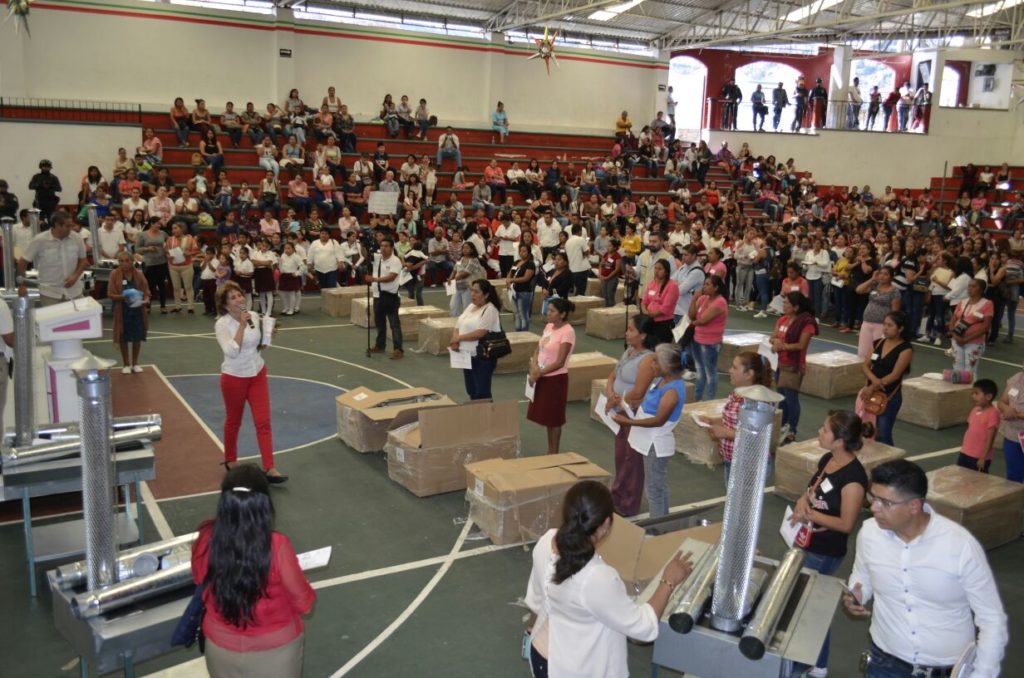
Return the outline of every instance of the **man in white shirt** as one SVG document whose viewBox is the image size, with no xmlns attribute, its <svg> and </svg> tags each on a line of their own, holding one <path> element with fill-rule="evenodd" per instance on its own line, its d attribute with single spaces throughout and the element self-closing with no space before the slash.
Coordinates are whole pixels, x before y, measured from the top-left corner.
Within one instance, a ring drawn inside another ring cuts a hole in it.
<svg viewBox="0 0 1024 678">
<path fill-rule="evenodd" d="M 541 219 L 537 222 L 538 242 L 543 254 L 545 260 L 556 250 L 559 244 L 559 234 L 562 230 L 561 224 L 555 221 L 553 214 L 550 211 L 545 213 Z"/>
<path fill-rule="evenodd" d="M 343 255 L 337 242 L 331 238 L 329 229 L 320 230 L 319 239 L 310 244 L 306 256 L 307 266 L 315 273 L 321 290 L 337 287 L 338 283 L 338 274 Z"/>
<path fill-rule="evenodd" d="M 352 173 L 356 176 L 359 181 L 365 182 L 372 181 L 373 177 L 373 164 L 369 161 L 367 152 L 362 152 L 359 159 L 354 162 Z"/>
<path fill-rule="evenodd" d="M 88 263 L 85 246 L 83 239 L 71 231 L 72 218 L 65 210 L 59 210 L 50 217 L 51 228 L 34 237 L 17 262 L 18 277 L 24 277 L 28 264 L 32 263 L 38 274 L 40 297 L 40 305 L 46 306 L 81 297 L 83 289 L 82 275 Z"/>
<path fill-rule="evenodd" d="M 674 260 L 664 248 L 664 237 L 662 231 L 652 231 L 648 238 L 647 249 L 640 253 L 637 262 L 637 275 L 639 279 L 639 290 L 644 291 L 653 278 L 654 270 L 654 265 L 657 260 L 664 259 L 669 263 L 671 269 L 675 270 Z"/>
<path fill-rule="evenodd" d="M 565 248 L 567 258 L 574 285 L 576 295 L 582 296 L 586 294 L 587 280 L 591 267 L 588 260 L 589 246 L 587 239 L 582 234 L 582 226 L 577 222 L 571 226 L 571 234 L 566 241 Z"/>
<path fill-rule="evenodd" d="M 116 260 L 118 253 L 126 248 L 126 241 L 124 236 L 123 227 L 115 218 L 112 213 L 108 213 L 103 219 L 101 226 L 98 230 L 99 248 L 99 259 Z"/>
<path fill-rule="evenodd" d="M 436 167 L 439 172 L 442 167 L 442 162 L 445 157 L 454 157 L 457 169 L 462 166 L 462 159 L 459 140 L 458 136 L 454 132 L 452 127 L 448 126 L 443 134 L 439 137 L 437 154 L 436 159 Z"/>
<path fill-rule="evenodd" d="M 495 237 L 498 241 L 498 248 L 499 266 L 502 278 L 506 278 L 516 259 L 518 244 L 521 238 L 521 228 L 511 220 L 509 213 L 503 212 L 500 219 L 500 224 L 495 232 Z"/>
<path fill-rule="evenodd" d="M 394 241 L 389 237 L 385 237 L 380 240 L 380 252 L 373 260 L 371 274 L 365 278 L 372 290 L 375 321 L 377 332 L 376 345 L 368 351 L 372 353 L 383 353 L 386 347 L 386 325 L 390 324 L 393 348 L 392 359 L 400 359 L 405 355 L 402 346 L 402 333 L 399 314 L 400 305 L 399 288 L 399 277 L 403 268 L 402 260 L 394 253 Z"/>
<path fill-rule="evenodd" d="M 451 275 L 454 265 L 449 256 L 449 241 L 444 236 L 444 230 L 440 227 L 435 227 L 434 232 L 434 237 L 429 240 L 427 244 L 428 261 L 426 265 L 426 270 L 427 276 L 431 276 L 434 271 L 440 269 L 442 273 L 442 279 L 445 280 Z"/>
<path fill-rule="evenodd" d="M 859 116 L 863 101 L 861 93 L 859 89 L 859 78 L 854 77 L 851 85 L 848 90 L 848 100 L 846 125 L 848 129 L 859 129 Z"/>
<path fill-rule="evenodd" d="M 126 220 L 130 220 L 133 213 L 138 210 L 142 211 L 146 220 L 149 217 L 147 201 L 141 197 L 141 189 L 137 188 L 131 189 L 131 197 L 122 201 L 122 217 Z"/>
<path fill-rule="evenodd" d="M 923 470 L 911 461 L 897 460 L 880 465 L 871 471 L 871 489 L 867 496 L 874 518 L 865 521 L 858 535 L 855 560 L 849 580 L 852 593 L 843 596 L 844 605 L 854 617 L 871 617 L 870 635 L 871 647 L 866 678 L 915 677 L 944 678 L 962 653 L 974 641 L 977 626 L 977 652 L 971 678 L 996 678 L 1000 673 L 1000 665 L 1008 639 L 1007 618 L 982 546 L 965 528 L 934 512 L 925 502 L 929 483 Z M 873 599 L 873 609 L 870 613 L 865 607 Z"/>
</svg>

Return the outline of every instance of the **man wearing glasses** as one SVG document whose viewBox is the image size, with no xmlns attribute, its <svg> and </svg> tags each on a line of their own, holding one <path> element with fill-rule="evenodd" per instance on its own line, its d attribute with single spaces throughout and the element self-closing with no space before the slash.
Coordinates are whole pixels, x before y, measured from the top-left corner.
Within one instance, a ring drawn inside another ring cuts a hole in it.
<svg viewBox="0 0 1024 678">
<path fill-rule="evenodd" d="M 965 528 L 934 512 L 925 502 L 928 481 L 923 470 L 911 461 L 897 460 L 880 465 L 871 471 L 871 490 L 866 496 L 874 517 L 864 522 L 857 539 L 856 556 L 849 582 L 852 594 L 843 595 L 844 606 L 855 617 L 872 617 L 870 632 L 871 645 L 866 674 L 868 678 L 946 678 L 965 649 L 975 641 L 975 625 L 978 629 L 976 655 L 972 678 L 994 678 L 1000 674 L 1000 665 L 1008 639 L 1007 619 L 983 548 Z M 874 598 L 872 611 L 866 606 Z"/>
</svg>

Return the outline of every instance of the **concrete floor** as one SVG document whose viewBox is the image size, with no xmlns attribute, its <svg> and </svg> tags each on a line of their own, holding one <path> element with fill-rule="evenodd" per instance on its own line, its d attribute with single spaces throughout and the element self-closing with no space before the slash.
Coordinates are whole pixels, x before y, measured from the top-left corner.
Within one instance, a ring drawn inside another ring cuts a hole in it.
<svg viewBox="0 0 1024 678">
<path fill-rule="evenodd" d="M 335 548 L 330 565 L 309 575 L 318 588 L 318 604 L 307 624 L 305 676 L 330 676 L 345 665 L 349 676 L 454 676 L 521 677 L 530 673 L 519 655 L 524 609 L 517 605 L 524 594 L 530 566 L 528 546 L 497 548 L 471 534 L 454 559 L 446 559 L 460 535 L 469 508 L 461 492 L 419 499 L 388 479 L 383 454 L 356 454 L 333 436 L 278 456 L 278 465 L 292 480 L 274 492 L 278 529 L 288 534 L 299 551 L 330 545 Z M 265 357 L 271 373 L 353 388 L 362 384 L 376 389 L 397 388 L 396 380 L 436 388 L 464 401 L 461 376 L 453 375 L 446 359 L 407 351 L 404 361 L 364 357 L 365 330 L 319 313 L 317 298 L 306 298 L 301 315 L 286 320 Z M 0 592 L 6 677 L 77 675 L 71 649 L 53 629 L 48 593 L 33 601 L 28 595 L 20 524 L 0 524 Z M 166 376 L 218 373 L 220 358 L 208 318 L 154 315 L 142 362 L 157 365 Z M 1010 620 L 1012 639 L 1023 629 L 1024 587 L 1019 576 L 1024 544 L 1019 540 L 988 553 Z M 607 469 L 613 469 L 611 433 L 588 417 L 586 403 L 572 403 L 561 449 L 580 452 Z M 899 422 L 894 436 L 911 457 L 945 451 L 919 460 L 927 470 L 953 463 L 962 435 L 962 426 L 937 432 Z M 673 506 L 720 498 L 724 491 L 721 471 L 696 466 L 677 456 L 671 460 L 669 475 Z M 190 531 L 213 512 L 216 494 L 164 499 L 147 507 L 147 531 L 152 539 L 156 522 L 164 522 L 175 535 Z M 858 676 L 858 657 L 867 645 L 867 624 L 835 615 L 830 675 L 840 678 Z M 138 666 L 138 675 L 204 676 L 195 649 L 175 652 Z M 759 548 L 768 556 L 780 556 L 784 547 L 777 530 L 786 502 L 770 494 L 766 497 Z M 998 344 L 990 348 L 981 373 L 1002 384 L 1020 363 L 1020 347 Z M 851 398 L 826 401 L 804 396 L 801 438 L 810 438 L 829 409 L 852 406 Z M 525 405 L 520 403 L 522 454 L 533 455 L 545 450 L 544 431 L 525 420 Z M 918 346 L 913 368 L 915 374 L 942 369 L 949 362 L 938 348 Z M 494 393 L 497 399 L 522 399 L 523 375 L 495 376 Z M 578 351 L 598 350 L 617 357 L 622 344 L 586 336 L 578 329 Z M 629 646 L 632 675 L 649 675 L 651 649 Z M 734 312 L 729 329 L 769 331 L 772 322 Z M 829 348 L 855 344 L 855 338 L 825 327 L 817 343 Z M 1024 665 L 1024 649 L 1011 643 L 1002 675 L 1016 675 Z M 115 347 L 106 340 L 89 343 L 89 349 L 101 356 L 115 358 Z M 427 303 L 444 304 L 442 292 L 427 292 Z M 1006 467 L 998 456 L 992 473 L 1003 475 Z M 430 592 L 418 607 L 410 608 L 426 586 Z M 728 379 L 721 375 L 719 395 L 728 393 Z M 271 403 L 276 411 L 296 403 Z M 840 573 L 849 572 L 852 552 Z"/>
</svg>

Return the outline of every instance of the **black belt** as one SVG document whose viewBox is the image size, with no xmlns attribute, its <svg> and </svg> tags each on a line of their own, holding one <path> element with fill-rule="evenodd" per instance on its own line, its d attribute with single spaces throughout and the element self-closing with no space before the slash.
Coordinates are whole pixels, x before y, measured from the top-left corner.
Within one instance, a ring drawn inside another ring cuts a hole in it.
<svg viewBox="0 0 1024 678">
<path fill-rule="evenodd" d="M 911 676 L 923 678 L 949 678 L 952 673 L 953 666 L 938 667 L 914 664 L 901 659 L 883 650 L 871 640 L 871 649 L 873 653 L 878 653 L 894 663 L 902 669 L 910 673 Z"/>
</svg>

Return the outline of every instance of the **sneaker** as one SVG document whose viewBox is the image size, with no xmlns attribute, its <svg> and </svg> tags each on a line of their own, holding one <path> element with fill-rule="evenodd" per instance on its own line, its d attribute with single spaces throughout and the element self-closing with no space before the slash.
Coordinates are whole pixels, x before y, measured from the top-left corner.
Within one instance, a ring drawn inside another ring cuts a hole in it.
<svg viewBox="0 0 1024 678">
<path fill-rule="evenodd" d="M 813 667 L 805 674 L 807 678 L 826 678 L 828 674 L 827 668 Z"/>
<path fill-rule="evenodd" d="M 779 433 L 780 439 L 784 439 L 789 435 L 790 427 L 788 424 L 783 424 L 780 428 Z"/>
<path fill-rule="evenodd" d="M 757 311 L 759 312 L 755 313 L 753 317 L 756 318 L 761 319 L 766 318 L 769 316 L 763 311 Z"/>
<path fill-rule="evenodd" d="M 940 337 L 936 337 L 932 342 L 934 346 L 941 346 L 942 344 L 942 340 Z"/>
<path fill-rule="evenodd" d="M 947 357 L 952 358 L 954 357 L 954 352 L 952 346 L 944 351 L 944 353 Z"/>
<path fill-rule="evenodd" d="M 142 367 L 138 365 L 134 365 L 132 368 L 132 372 L 136 373 L 140 373 L 144 372 Z"/>
<path fill-rule="evenodd" d="M 696 379 L 696 372 L 689 370 L 684 370 L 682 374 L 682 378 L 687 381 L 692 381 Z"/>
<path fill-rule="evenodd" d="M 122 374 L 131 374 L 133 369 L 129 366 L 125 366 L 121 369 Z"/>
</svg>

